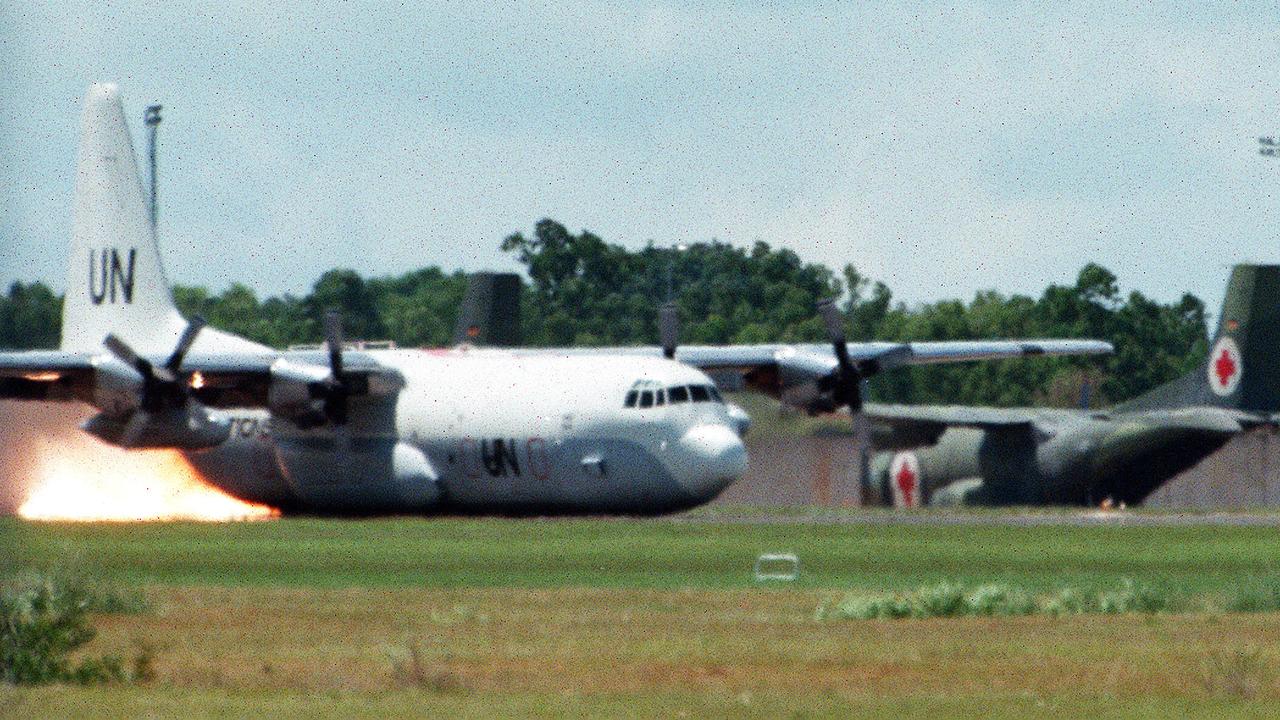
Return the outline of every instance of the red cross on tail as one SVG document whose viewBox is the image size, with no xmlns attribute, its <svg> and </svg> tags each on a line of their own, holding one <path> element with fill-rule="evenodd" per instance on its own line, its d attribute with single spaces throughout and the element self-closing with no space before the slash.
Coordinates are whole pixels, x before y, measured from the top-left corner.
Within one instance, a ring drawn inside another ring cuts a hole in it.
<svg viewBox="0 0 1280 720">
<path fill-rule="evenodd" d="M 1239 347 L 1231 337 L 1222 337 L 1216 343 L 1210 356 L 1208 371 L 1209 385 L 1216 395 L 1225 397 L 1235 392 L 1239 385 L 1243 374 L 1243 369 L 1241 365 Z"/>
</svg>

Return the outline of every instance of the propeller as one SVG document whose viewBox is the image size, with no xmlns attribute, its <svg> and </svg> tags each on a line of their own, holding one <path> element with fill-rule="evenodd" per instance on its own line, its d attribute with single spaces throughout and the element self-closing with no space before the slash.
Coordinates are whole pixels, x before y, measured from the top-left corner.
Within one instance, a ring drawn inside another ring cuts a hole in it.
<svg viewBox="0 0 1280 720">
<path fill-rule="evenodd" d="M 866 368 L 867 373 L 850 359 L 844 328 L 844 318 L 831 298 L 817 302 L 817 310 L 822 318 L 837 361 L 837 367 L 828 380 L 835 407 L 846 407 L 850 413 L 858 464 L 858 480 L 864 505 L 869 495 L 870 483 L 870 429 L 863 412 L 862 383 L 866 376 L 874 373 L 875 366 Z"/>
<path fill-rule="evenodd" d="M 330 367 L 330 377 L 325 381 L 324 402 L 324 414 L 334 425 L 344 425 L 348 419 L 348 403 L 351 387 L 343 367 L 343 324 L 341 315 L 336 309 L 325 312 L 324 327 Z"/>
<path fill-rule="evenodd" d="M 846 407 L 853 413 L 861 412 L 862 406 L 861 387 L 864 374 L 852 361 L 849 355 L 844 330 L 844 318 L 831 298 L 818 301 L 817 309 L 823 320 L 838 364 L 835 372 L 832 377 L 832 396 L 836 405 Z"/>
<path fill-rule="evenodd" d="M 668 359 L 674 359 L 678 342 L 679 326 L 679 319 L 677 307 L 674 302 L 666 302 L 659 308 L 659 323 L 660 339 L 664 357 Z"/>
<path fill-rule="evenodd" d="M 190 398 L 190 389 L 181 374 L 181 365 L 206 321 L 197 315 L 191 319 L 181 335 L 173 351 L 163 365 L 158 367 L 140 355 L 115 334 L 108 334 L 104 340 L 104 346 L 120 360 L 134 369 L 142 378 L 138 406 L 126 424 L 119 443 L 126 447 L 135 446 L 153 413 L 184 407 Z"/>
</svg>

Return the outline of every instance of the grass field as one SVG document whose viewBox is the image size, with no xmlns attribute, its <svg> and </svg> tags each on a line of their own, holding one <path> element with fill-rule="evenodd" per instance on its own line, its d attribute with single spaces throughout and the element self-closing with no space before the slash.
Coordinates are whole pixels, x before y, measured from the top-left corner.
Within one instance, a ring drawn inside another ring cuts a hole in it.
<svg viewBox="0 0 1280 720">
<path fill-rule="evenodd" d="M 963 526 L 590 520 L 395 520 L 351 522 L 296 520 L 241 524 L 61 525 L 0 520 L 0 534 L 16 552 L 1 558 L 5 574 L 41 569 L 83 574 L 123 589 L 142 589 L 152 608 L 140 614 L 97 616 L 100 634 L 87 651 L 131 654 L 143 643 L 154 650 L 156 678 L 136 685 L 0 689 L 0 714 L 22 717 L 452 716 L 1023 717 L 1029 714 L 1102 717 L 1270 717 L 1280 696 L 1280 615 L 1204 611 L 1180 614 L 818 622 L 814 611 L 849 590 L 902 590 L 940 581 L 1011 583 L 1036 592 L 1113 587 L 1127 578 L 1181 598 L 1226 599 L 1246 588 L 1280 586 L 1280 531 L 1256 527 L 1183 527 Z M 793 551 L 802 559 L 802 577 L 792 584 L 759 586 L 750 573 L 758 552 Z"/>
</svg>

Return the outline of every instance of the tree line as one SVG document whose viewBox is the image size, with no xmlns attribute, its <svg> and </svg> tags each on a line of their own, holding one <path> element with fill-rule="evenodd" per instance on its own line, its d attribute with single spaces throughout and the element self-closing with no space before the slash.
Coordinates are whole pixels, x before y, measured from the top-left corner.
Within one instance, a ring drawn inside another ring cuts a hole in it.
<svg viewBox="0 0 1280 720">
<path fill-rule="evenodd" d="M 1115 275 L 1097 264 L 1085 264 L 1072 285 L 1050 285 L 1039 297 L 983 291 L 969 301 L 949 300 L 911 306 L 895 300 L 890 288 L 847 265 L 838 273 L 823 265 L 803 262 L 794 252 L 759 241 L 747 249 L 713 241 L 677 248 L 652 245 L 632 251 L 585 231 L 575 233 L 549 218 L 538 223 L 531 234 L 513 233 L 501 245 L 522 264 L 528 279 L 522 290 L 522 337 L 531 346 L 656 344 L 658 306 L 669 298 L 678 305 L 683 343 L 823 342 L 825 335 L 813 304 L 824 297 L 840 297 L 850 340 L 904 341 L 1050 337 L 1107 339 L 1117 347 L 1107 358 L 1056 358 L 913 368 L 884 374 L 870 382 L 870 397 L 881 401 L 1004 405 L 1041 404 L 1065 406 L 1078 404 L 1085 386 L 1094 406 L 1134 397 L 1197 366 L 1207 354 L 1205 305 L 1190 293 L 1167 305 L 1135 292 L 1121 294 Z M 215 294 L 205 287 L 175 285 L 174 300 L 185 315 L 201 314 L 214 326 L 275 347 L 321 341 L 323 312 L 332 307 L 342 311 L 349 338 L 390 339 L 403 347 L 448 345 L 468 276 L 430 267 L 395 276 L 364 278 L 350 269 L 324 272 L 304 297 L 288 294 L 260 299 L 250 288 L 237 283 Z M 56 348 L 60 332 L 61 298 L 39 282 L 13 284 L 0 299 L 0 348 Z"/>
</svg>

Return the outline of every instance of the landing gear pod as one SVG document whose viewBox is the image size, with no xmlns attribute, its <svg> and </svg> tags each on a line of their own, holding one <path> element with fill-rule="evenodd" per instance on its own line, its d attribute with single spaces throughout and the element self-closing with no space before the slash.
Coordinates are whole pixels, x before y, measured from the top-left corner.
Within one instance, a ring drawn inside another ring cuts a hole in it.
<svg viewBox="0 0 1280 720">
<path fill-rule="evenodd" d="M 276 457 L 292 491 L 308 510 L 325 515 L 363 515 L 387 512 L 424 512 L 436 507 L 443 495 L 439 475 L 423 452 L 415 446 L 387 438 L 354 434 L 344 428 L 333 431 L 318 431 L 290 437 L 276 436 Z"/>
</svg>

